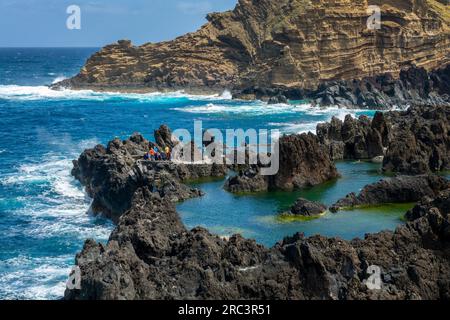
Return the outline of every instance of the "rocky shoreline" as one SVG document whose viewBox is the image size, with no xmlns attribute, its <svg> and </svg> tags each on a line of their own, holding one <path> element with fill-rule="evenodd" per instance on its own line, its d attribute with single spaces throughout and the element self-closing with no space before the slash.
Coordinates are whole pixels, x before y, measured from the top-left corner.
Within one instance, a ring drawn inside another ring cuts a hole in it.
<svg viewBox="0 0 450 320">
<path fill-rule="evenodd" d="M 284 239 L 270 249 L 236 235 L 224 240 L 202 228 L 187 230 L 179 218 L 174 203 L 202 193 L 188 187 L 183 182 L 201 177 L 216 176 L 225 177 L 229 166 L 143 162 L 136 160 L 153 143 L 136 134 L 126 141 L 114 140 L 105 147 L 99 146 L 84 152 L 74 164 L 73 175 L 85 186 L 88 193 L 94 199 L 93 211 L 110 217 L 117 225 L 106 245 L 87 240 L 82 251 L 75 257 L 82 274 L 81 290 L 66 290 L 65 299 L 344 299 L 450 299 L 450 188 L 448 180 L 431 174 L 392 178 L 365 188 L 359 196 L 352 195 L 336 205 L 357 205 L 390 202 L 420 202 L 405 215 L 408 222 L 393 232 L 382 232 L 351 241 L 317 236 L 306 238 L 300 234 Z M 310 134 L 285 136 L 280 148 L 281 174 L 277 177 L 271 177 L 264 183 L 275 188 L 300 188 L 308 184 L 294 182 L 315 181 L 319 183 L 335 178 L 337 174 L 326 145 L 319 142 L 319 138 Z M 383 119 L 409 119 L 412 125 L 407 127 L 415 138 L 423 138 L 425 129 L 414 135 L 418 117 L 422 117 L 423 126 L 439 133 L 427 136 L 437 139 L 429 142 L 437 145 L 443 136 L 437 124 L 443 122 L 448 139 L 448 116 L 441 118 L 441 108 L 427 108 L 412 108 L 404 113 L 390 112 L 383 115 Z M 381 267 L 381 290 L 369 290 L 365 283 L 369 277 L 367 270 L 372 264 Z M 161 127 L 154 135 L 158 145 L 173 144 L 168 127 Z M 257 167 L 242 169 L 248 174 L 253 169 L 253 175 L 247 175 L 248 182 L 235 184 L 241 190 L 258 179 Z M 322 210 L 319 204 L 310 205 L 299 201 L 299 213 L 310 213 L 309 208 Z M 292 162 L 281 155 L 287 150 L 297 155 Z M 425 164 L 430 154 L 421 152 Z M 377 115 L 372 122 L 378 123 L 381 116 Z M 408 158 L 404 162 L 415 168 Z M 362 125 L 366 126 L 370 121 L 363 120 Z M 447 139 L 441 145 L 449 147 Z M 320 180 L 311 179 L 315 174 Z M 389 137 L 390 133 L 379 129 Z M 426 167 L 432 171 L 437 167 Z"/>
<path fill-rule="evenodd" d="M 53 88 L 90 89 L 99 91 L 152 92 L 171 92 L 181 90 L 195 94 L 220 94 L 226 90 L 231 91 L 235 99 L 258 99 L 274 103 L 284 103 L 288 100 L 311 100 L 314 105 L 323 107 L 333 105 L 351 108 L 385 109 L 412 104 L 440 106 L 450 105 L 450 6 L 436 0 L 419 0 L 377 1 L 383 16 L 381 29 L 369 29 L 366 23 L 370 16 L 368 9 L 370 4 L 368 0 L 349 1 L 263 0 L 257 1 L 239 0 L 234 10 L 221 13 L 212 13 L 207 16 L 208 22 L 197 31 L 182 36 L 170 41 L 134 46 L 131 41 L 125 40 L 106 46 L 89 58 L 79 74 L 52 86 Z"/>
</svg>

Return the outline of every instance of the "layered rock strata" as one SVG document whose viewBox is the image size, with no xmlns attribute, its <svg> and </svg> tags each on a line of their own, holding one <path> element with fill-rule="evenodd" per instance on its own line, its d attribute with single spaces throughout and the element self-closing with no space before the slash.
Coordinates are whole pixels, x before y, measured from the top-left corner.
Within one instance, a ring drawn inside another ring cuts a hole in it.
<svg viewBox="0 0 450 320">
<path fill-rule="evenodd" d="M 346 104 L 380 108 L 419 99 L 434 104 L 448 102 L 449 87 L 443 84 L 448 77 L 450 57 L 450 7 L 436 0 L 379 0 L 375 1 L 361 0 L 314 1 L 302 0 L 239 0 L 234 10 L 221 13 L 212 13 L 207 16 L 208 22 L 197 31 L 171 41 L 133 46 L 130 41 L 123 40 L 103 48 L 89 59 L 78 75 L 54 86 L 81 89 L 140 91 L 170 91 L 183 89 L 193 93 L 218 92 L 228 89 L 233 91 L 236 97 L 253 99 L 257 98 L 268 99 L 273 96 L 272 102 L 282 102 L 288 99 L 313 98 L 317 104 Z M 372 29 L 366 24 L 373 12 L 368 9 L 370 5 L 378 5 L 382 13 L 381 29 Z"/>
</svg>

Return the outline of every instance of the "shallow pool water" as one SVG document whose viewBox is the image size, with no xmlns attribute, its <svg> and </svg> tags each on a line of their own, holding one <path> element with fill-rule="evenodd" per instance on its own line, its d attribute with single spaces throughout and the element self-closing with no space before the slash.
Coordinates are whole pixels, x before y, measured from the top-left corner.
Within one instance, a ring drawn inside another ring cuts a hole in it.
<svg viewBox="0 0 450 320">
<path fill-rule="evenodd" d="M 260 243 L 270 247 L 287 236 L 300 232 L 310 236 L 318 234 L 331 237 L 340 237 L 347 240 L 384 230 L 393 230 L 402 223 L 404 215 L 414 204 L 389 204 L 381 206 L 340 212 L 336 214 L 327 212 L 324 216 L 314 219 L 285 219 L 279 214 L 287 211 L 297 198 L 302 197 L 312 200 L 321 202 L 329 206 L 350 192 L 358 192 L 366 185 L 382 179 L 379 165 L 366 162 L 338 162 L 337 167 L 342 176 L 340 179 L 315 187 L 293 192 L 268 192 L 256 194 L 238 195 L 231 194 L 223 189 L 224 180 L 213 181 L 193 184 L 207 194 L 203 197 L 189 200 L 178 205 L 178 210 L 185 224 L 190 228 L 200 226 L 208 228 L 211 232 L 223 236 L 239 233 L 246 237 L 254 239 Z"/>
</svg>

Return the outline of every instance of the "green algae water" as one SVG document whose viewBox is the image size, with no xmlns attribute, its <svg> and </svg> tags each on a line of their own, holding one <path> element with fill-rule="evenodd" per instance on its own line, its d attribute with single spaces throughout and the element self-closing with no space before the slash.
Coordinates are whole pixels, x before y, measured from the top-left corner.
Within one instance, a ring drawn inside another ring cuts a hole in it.
<svg viewBox="0 0 450 320">
<path fill-rule="evenodd" d="M 351 192 L 359 192 L 365 185 L 376 182 L 385 177 L 380 172 L 380 165 L 366 162 L 338 162 L 337 167 L 342 176 L 341 178 L 312 188 L 291 192 L 268 192 L 255 194 L 237 195 L 230 194 L 223 189 L 224 180 L 198 183 L 194 185 L 206 193 L 205 197 L 189 200 L 177 206 L 183 220 L 188 227 L 202 226 L 221 236 L 228 236 L 238 233 L 267 246 L 272 246 L 285 237 L 300 232 L 307 236 L 320 235 L 351 240 L 358 237 L 362 238 L 368 233 L 374 233 L 384 230 L 393 230 L 402 223 L 405 214 L 414 204 L 388 204 L 380 206 L 343 211 L 335 214 L 329 212 L 317 218 L 302 218 L 284 217 L 281 213 L 286 212 L 299 197 L 321 202 L 329 206 Z"/>
</svg>

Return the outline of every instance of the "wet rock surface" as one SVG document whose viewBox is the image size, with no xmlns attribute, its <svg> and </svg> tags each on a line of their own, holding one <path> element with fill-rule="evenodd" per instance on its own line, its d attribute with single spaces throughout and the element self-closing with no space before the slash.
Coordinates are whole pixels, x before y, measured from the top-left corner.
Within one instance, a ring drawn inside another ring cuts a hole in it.
<svg viewBox="0 0 450 320">
<path fill-rule="evenodd" d="M 351 193 L 336 203 L 329 209 L 335 213 L 341 209 L 362 206 L 371 206 L 392 203 L 405 203 L 416 202 L 425 197 L 434 198 L 443 190 L 450 188 L 450 182 L 446 179 L 442 177 L 434 175 L 423 175 L 419 176 L 401 176 L 393 178 L 388 178 L 367 186 L 358 194 Z"/>
</svg>

